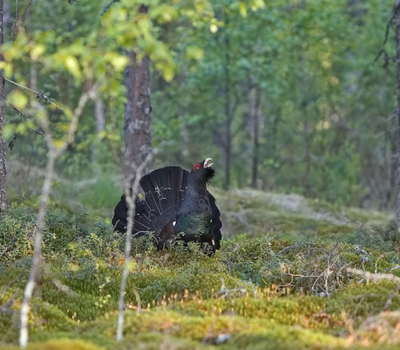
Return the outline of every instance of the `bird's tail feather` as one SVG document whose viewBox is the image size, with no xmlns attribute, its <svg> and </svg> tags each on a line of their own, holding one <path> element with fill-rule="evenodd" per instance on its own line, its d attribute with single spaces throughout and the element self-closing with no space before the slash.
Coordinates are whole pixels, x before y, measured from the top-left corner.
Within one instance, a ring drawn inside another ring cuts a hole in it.
<svg viewBox="0 0 400 350">
<path fill-rule="evenodd" d="M 139 181 L 144 193 L 144 199 L 136 198 L 136 205 L 133 233 L 139 235 L 149 232 L 154 232 L 158 235 L 163 227 L 175 216 L 177 208 L 184 196 L 187 184 L 188 172 L 179 167 L 170 167 L 166 167 L 156 170 L 145 176 Z M 116 207 L 113 220 L 114 228 L 120 231 L 126 231 L 127 219 L 127 206 L 125 196 L 122 196 L 121 200 Z"/>
</svg>

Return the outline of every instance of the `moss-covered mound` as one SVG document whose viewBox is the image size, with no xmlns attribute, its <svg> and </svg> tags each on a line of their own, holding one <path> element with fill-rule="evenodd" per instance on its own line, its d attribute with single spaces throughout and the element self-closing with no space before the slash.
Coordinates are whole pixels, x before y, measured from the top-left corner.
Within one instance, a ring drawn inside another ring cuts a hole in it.
<svg viewBox="0 0 400 350">
<path fill-rule="evenodd" d="M 399 287 L 395 283 L 386 281 L 375 283 L 347 273 L 348 267 L 400 275 L 399 235 L 393 223 L 375 227 L 355 224 L 368 216 L 375 224 L 387 217 L 359 212 L 350 222 L 337 222 L 333 214 L 322 224 L 302 229 L 300 222 L 316 221 L 312 204 L 304 200 L 307 207 L 290 210 L 280 205 L 278 199 L 268 201 L 266 196 L 252 191 L 252 195 L 231 192 L 229 201 L 220 200 L 228 228 L 241 220 L 252 229 L 237 236 L 238 228 L 232 230 L 214 258 L 208 258 L 194 245 L 187 249 L 179 245 L 168 251 L 157 252 L 148 240 L 135 240 L 133 248 L 134 262 L 131 267 L 125 296 L 126 306 L 123 343 L 115 343 L 119 289 L 123 262 L 122 249 L 123 237 L 113 233 L 110 225 L 99 219 L 92 220 L 84 210 L 70 211 L 53 208 L 49 212 L 43 245 L 43 260 L 30 311 L 30 349 L 273 349 L 399 349 L 400 307 Z M 35 213 L 28 207 L 20 204 L 10 208 L 0 219 L 0 349 L 17 349 L 19 314 L 22 292 L 29 272 L 35 228 Z M 268 221 L 274 223 L 263 228 Z"/>
</svg>

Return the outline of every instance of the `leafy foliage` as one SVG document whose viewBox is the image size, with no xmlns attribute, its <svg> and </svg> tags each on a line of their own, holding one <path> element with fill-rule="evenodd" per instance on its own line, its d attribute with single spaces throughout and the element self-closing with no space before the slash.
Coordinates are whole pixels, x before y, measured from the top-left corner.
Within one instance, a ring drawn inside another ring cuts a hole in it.
<svg viewBox="0 0 400 350">
<path fill-rule="evenodd" d="M 125 95 L 122 72 L 128 61 L 123 51 L 133 47 L 139 58 L 149 54 L 152 61 L 153 146 L 163 145 L 155 157 L 155 166 L 178 164 L 189 167 L 207 156 L 214 157 L 218 169 L 226 168 L 225 147 L 228 128 L 232 134 L 231 150 L 232 186 L 237 187 L 249 186 L 254 152 L 253 122 L 250 111 L 255 90 L 260 96 L 258 165 L 257 187 L 280 192 L 293 192 L 342 204 L 384 208 L 391 208 L 395 201 L 392 190 L 395 177 L 393 157 L 395 149 L 393 118 L 388 118 L 394 107 L 394 66 L 389 64 L 384 70 L 374 59 L 381 46 L 386 22 L 392 7 L 391 1 L 348 2 L 343 0 L 323 4 L 319 1 L 296 2 L 234 1 L 116 1 L 101 16 L 101 12 L 111 2 L 82 0 L 71 5 L 66 2 L 49 3 L 43 0 L 27 7 L 23 22 L 19 20 L 16 40 L 5 45 L 6 76 L 24 85 L 30 86 L 62 106 L 73 106 L 87 80 L 104 79 L 100 98 L 104 101 L 105 129 L 97 132 L 92 104 L 85 112 L 75 143 L 63 158 L 58 170 L 71 179 L 91 178 L 105 167 L 117 174 L 121 160 Z M 25 90 L 13 89 L 8 85 L 9 122 L 4 131 L 7 141 L 13 140 L 9 158 L 41 168 L 44 162 L 43 139 L 32 131 L 37 129 L 34 115 L 29 114 L 32 95 Z M 61 140 L 68 117 L 51 110 L 53 131 Z M 222 171 L 214 184 L 220 187 L 226 181 Z M 227 126 L 227 104 L 233 117 L 230 130 Z M 147 13 L 140 12 L 140 3 L 148 7 Z M 11 104 L 19 108 L 28 119 L 12 108 Z M 387 51 L 390 56 L 394 49 L 388 43 Z"/>
</svg>

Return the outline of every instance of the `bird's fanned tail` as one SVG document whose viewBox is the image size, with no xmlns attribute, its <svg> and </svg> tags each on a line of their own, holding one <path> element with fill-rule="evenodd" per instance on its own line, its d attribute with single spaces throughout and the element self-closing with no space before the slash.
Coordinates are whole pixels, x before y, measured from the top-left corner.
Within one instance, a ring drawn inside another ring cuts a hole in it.
<svg viewBox="0 0 400 350">
<path fill-rule="evenodd" d="M 136 201 L 135 219 L 134 223 L 133 234 L 140 236 L 153 231 L 157 237 L 164 226 L 174 217 L 177 208 L 184 196 L 186 188 L 188 172 L 179 167 L 170 167 L 166 167 L 156 170 L 145 176 L 140 181 L 140 185 L 144 193 L 144 199 L 137 198 Z M 127 215 L 128 209 L 124 194 L 115 209 L 112 222 L 116 230 L 125 232 L 127 224 Z"/>
<path fill-rule="evenodd" d="M 170 237 L 173 231 L 173 224 L 179 205 L 184 200 L 187 185 L 189 172 L 177 166 L 170 166 L 155 170 L 141 179 L 140 184 L 144 194 L 143 198 L 136 198 L 136 204 L 133 229 L 132 233 L 136 238 L 147 234 L 152 233 L 159 242 L 165 241 L 166 237 Z M 215 198 L 207 191 L 212 209 L 212 237 L 210 241 L 216 250 L 220 248 L 221 230 L 222 224 L 220 220 L 220 213 L 215 203 Z M 115 230 L 126 233 L 128 210 L 126 201 L 124 194 L 115 209 L 112 222 Z"/>
</svg>

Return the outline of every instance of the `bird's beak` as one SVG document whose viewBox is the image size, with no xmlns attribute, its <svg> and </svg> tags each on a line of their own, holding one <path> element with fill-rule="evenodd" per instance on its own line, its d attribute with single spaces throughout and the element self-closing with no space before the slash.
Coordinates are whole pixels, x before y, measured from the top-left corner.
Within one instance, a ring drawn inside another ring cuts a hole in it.
<svg viewBox="0 0 400 350">
<path fill-rule="evenodd" d="M 213 163 L 211 158 L 206 158 L 206 160 L 204 162 L 204 168 L 208 168 L 214 165 L 213 164 Z"/>
</svg>

